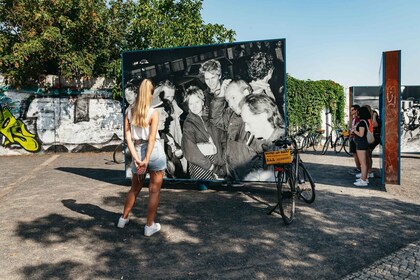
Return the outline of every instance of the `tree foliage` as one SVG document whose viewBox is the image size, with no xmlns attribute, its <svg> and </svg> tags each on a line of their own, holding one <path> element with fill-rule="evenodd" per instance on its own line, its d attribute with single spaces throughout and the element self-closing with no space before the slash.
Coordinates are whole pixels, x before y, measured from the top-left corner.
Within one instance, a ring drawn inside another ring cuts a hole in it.
<svg viewBox="0 0 420 280">
<path fill-rule="evenodd" d="M 343 125 L 344 119 L 345 95 L 343 86 L 329 80 L 313 81 L 309 80 L 305 81 L 294 78 L 287 74 L 287 108 L 289 127 L 302 127 L 304 126 L 316 129 L 321 127 L 321 114 L 324 109 L 328 109 L 332 115 L 332 119 Z"/>
<path fill-rule="evenodd" d="M 121 55 L 122 51 L 218 43 L 234 40 L 235 32 L 226 28 L 220 24 L 205 24 L 201 17 L 202 0 L 146 0 L 140 1 L 104 0 L 0 0 L 0 70 L 5 77 L 17 86 L 39 83 L 46 74 L 60 75 L 68 79 L 102 76 L 121 79 Z"/>
</svg>

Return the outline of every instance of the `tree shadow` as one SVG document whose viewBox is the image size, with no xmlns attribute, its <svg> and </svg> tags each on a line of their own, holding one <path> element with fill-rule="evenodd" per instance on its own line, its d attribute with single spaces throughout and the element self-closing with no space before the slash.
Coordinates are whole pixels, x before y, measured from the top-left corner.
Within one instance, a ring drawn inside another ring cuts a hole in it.
<svg viewBox="0 0 420 280">
<path fill-rule="evenodd" d="M 111 169 L 93 168 L 71 167 L 59 167 L 55 169 L 57 170 L 74 174 L 85 177 L 112 184 L 123 185 L 130 185 L 130 180 L 126 178 L 124 170 L 115 170 Z"/>
<path fill-rule="evenodd" d="M 150 238 L 143 237 L 143 230 L 147 208 L 147 192 L 141 193 L 128 226 L 121 231 L 114 226 L 119 215 L 94 204 L 76 202 L 70 198 L 62 201 L 64 207 L 71 210 L 70 216 L 51 214 L 29 222 L 20 222 L 15 233 L 24 241 L 30 241 L 51 249 L 63 243 L 71 250 L 86 246 L 89 254 L 95 256 L 95 265 L 68 260 L 56 263 L 53 255 L 46 258 L 43 265 L 25 266 L 21 271 L 24 275 L 55 276 L 60 274 L 63 279 L 69 279 L 76 268 L 82 271 L 81 278 L 130 278 L 184 279 L 223 278 L 236 279 L 264 277 L 268 278 L 305 279 L 338 279 L 347 274 L 358 270 L 418 239 L 420 205 L 401 202 L 373 196 L 350 196 L 327 191 L 318 191 L 316 201 L 310 205 L 298 202 L 295 221 L 286 227 L 278 214 L 266 215 L 267 205 L 275 202 L 272 192 L 251 193 L 259 199 L 253 199 L 241 192 L 234 193 L 210 190 L 203 192 L 175 189 L 164 189 L 162 193 L 157 220 L 162 223 L 162 231 Z M 126 193 L 104 197 L 103 207 L 114 207 L 115 200 L 122 204 Z M 62 269 L 68 263 L 68 268 Z"/>
<path fill-rule="evenodd" d="M 83 268 L 83 264 L 81 263 L 70 261 L 62 261 L 64 262 L 37 265 L 25 267 L 21 269 L 21 274 L 25 275 L 24 279 L 48 279 L 67 280 L 65 279 L 71 280 L 77 278 L 77 275 L 81 268 Z"/>
<path fill-rule="evenodd" d="M 381 191 L 386 191 L 385 187 L 382 183 L 381 178 L 377 177 L 377 173 L 374 178 L 369 178 L 369 185 L 366 187 L 358 187 L 353 184 L 355 181 L 355 175 L 349 174 L 349 167 L 340 165 L 330 164 L 324 164 L 316 163 L 304 162 L 304 164 L 314 180 L 315 184 L 321 184 L 333 186 L 338 186 L 343 187 L 365 189 L 369 189 Z"/>
</svg>

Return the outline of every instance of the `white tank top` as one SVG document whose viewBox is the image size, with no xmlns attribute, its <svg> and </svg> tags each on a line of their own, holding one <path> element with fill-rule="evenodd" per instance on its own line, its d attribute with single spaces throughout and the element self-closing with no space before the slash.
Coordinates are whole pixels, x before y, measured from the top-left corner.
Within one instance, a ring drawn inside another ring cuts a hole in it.
<svg viewBox="0 0 420 280">
<path fill-rule="evenodd" d="M 150 130 L 150 125 L 146 127 L 139 127 L 132 124 L 132 117 L 131 108 L 133 107 L 129 106 L 127 110 L 127 116 L 130 123 L 131 129 L 132 139 L 135 140 L 146 140 L 146 142 L 149 138 Z M 151 116 L 155 110 L 154 108 L 149 108 L 147 114 L 146 118 L 146 122 L 149 123 L 150 121 Z M 160 139 L 160 136 L 157 130 L 156 135 L 156 139 Z"/>
</svg>

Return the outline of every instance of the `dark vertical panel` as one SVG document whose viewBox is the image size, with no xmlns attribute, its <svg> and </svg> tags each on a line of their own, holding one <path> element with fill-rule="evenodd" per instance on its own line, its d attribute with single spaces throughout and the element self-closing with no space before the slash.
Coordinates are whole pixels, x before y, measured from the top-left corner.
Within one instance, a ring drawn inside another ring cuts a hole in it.
<svg viewBox="0 0 420 280">
<path fill-rule="evenodd" d="M 383 138 L 384 142 L 383 159 L 383 170 L 384 174 L 383 179 L 383 183 L 392 184 L 400 184 L 400 102 L 400 57 L 401 51 L 390 51 L 383 53 L 384 68 L 384 93 L 383 98 L 384 110 L 383 114 L 384 130 Z"/>
</svg>

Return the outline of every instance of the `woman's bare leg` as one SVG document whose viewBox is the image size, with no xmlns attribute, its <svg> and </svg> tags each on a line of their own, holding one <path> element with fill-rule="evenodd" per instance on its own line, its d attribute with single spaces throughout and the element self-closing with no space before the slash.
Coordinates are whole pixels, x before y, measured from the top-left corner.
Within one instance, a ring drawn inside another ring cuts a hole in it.
<svg viewBox="0 0 420 280">
<path fill-rule="evenodd" d="M 157 210 L 159 202 L 160 194 L 161 187 L 163 182 L 163 178 L 164 172 L 162 171 L 151 171 L 150 174 L 149 195 L 148 209 L 147 218 L 147 226 L 149 226 L 153 225 Z"/>
<path fill-rule="evenodd" d="M 360 163 L 359 159 L 357 155 L 357 152 L 352 154 L 354 155 L 353 156 L 355 163 L 357 169 L 361 170 L 360 167 Z"/>
<path fill-rule="evenodd" d="M 357 155 L 360 163 L 361 171 L 361 179 L 365 181 L 367 178 L 367 173 L 368 169 L 367 162 L 367 151 L 365 150 L 357 150 Z"/>
<path fill-rule="evenodd" d="M 138 176 L 137 174 L 133 174 L 131 188 L 127 195 L 125 202 L 123 213 L 123 218 L 126 220 L 133 207 L 137 197 L 141 190 L 144 184 L 144 176 Z"/>
<path fill-rule="evenodd" d="M 368 151 L 367 149 L 367 159 L 368 173 L 372 172 L 373 162 L 372 157 L 372 153 L 373 151 L 369 149 Z"/>
</svg>

